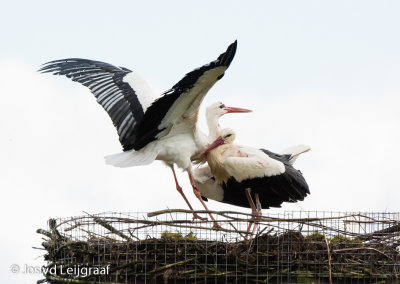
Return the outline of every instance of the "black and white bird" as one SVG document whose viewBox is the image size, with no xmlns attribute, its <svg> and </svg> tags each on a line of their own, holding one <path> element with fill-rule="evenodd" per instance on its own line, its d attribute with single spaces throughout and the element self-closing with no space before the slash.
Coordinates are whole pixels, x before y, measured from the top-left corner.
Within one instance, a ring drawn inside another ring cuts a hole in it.
<svg viewBox="0 0 400 284">
<path fill-rule="evenodd" d="M 46 63 L 39 71 L 44 73 L 49 72 L 55 75 L 63 75 L 88 87 L 96 98 L 98 103 L 106 110 L 117 130 L 124 152 L 106 157 L 106 162 L 116 166 L 125 167 L 151 164 L 154 160 L 161 160 L 171 167 L 178 190 L 184 198 L 190 209 L 193 209 L 183 192 L 177 181 L 173 165 L 175 164 L 180 168 L 188 172 L 189 178 L 196 196 L 207 209 L 195 185 L 192 174 L 192 167 L 191 160 L 204 150 L 208 142 L 207 136 L 198 129 L 197 120 L 200 105 L 208 91 L 224 74 L 234 58 L 237 46 L 236 40 L 215 60 L 186 74 L 177 84 L 156 99 L 147 83 L 137 75 L 127 68 L 114 66 L 105 62 L 74 58 L 53 61 Z M 227 107 L 221 103 L 217 107 L 226 113 L 233 112 L 245 112 L 249 110 Z M 217 128 L 211 125 L 210 131 Z M 195 218 L 204 219 L 195 214 Z M 213 121 L 212 118 L 206 120 Z"/>
<path fill-rule="evenodd" d="M 301 172 L 293 167 L 293 164 L 299 155 L 310 150 L 310 147 L 303 145 L 298 145 L 287 149 L 278 154 L 272 152 L 264 149 L 258 149 L 250 147 L 233 144 L 235 137 L 234 131 L 230 129 L 223 129 L 221 135 L 200 155 L 206 155 L 208 165 L 195 170 L 194 175 L 196 185 L 204 199 L 209 198 L 213 200 L 238 206 L 252 208 L 252 215 L 261 215 L 261 207 L 267 209 L 271 207 L 280 207 L 283 202 L 294 202 L 303 200 L 310 193 L 309 188 Z"/>
</svg>

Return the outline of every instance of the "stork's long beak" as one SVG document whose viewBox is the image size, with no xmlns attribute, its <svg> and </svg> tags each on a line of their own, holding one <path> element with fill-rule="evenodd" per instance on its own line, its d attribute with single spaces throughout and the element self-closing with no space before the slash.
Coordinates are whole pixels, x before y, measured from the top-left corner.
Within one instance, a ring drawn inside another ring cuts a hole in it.
<svg viewBox="0 0 400 284">
<path fill-rule="evenodd" d="M 226 109 L 227 113 L 245 113 L 252 112 L 252 110 L 242 108 L 232 107 L 228 107 L 230 106 L 226 107 L 225 106 L 225 111 Z"/>
<path fill-rule="evenodd" d="M 201 156 L 207 155 L 208 152 L 217 147 L 225 143 L 224 142 L 224 141 L 221 136 L 219 137 L 212 143 L 207 147 L 205 151 L 204 151 L 198 156 L 201 157 L 203 157 Z"/>
</svg>

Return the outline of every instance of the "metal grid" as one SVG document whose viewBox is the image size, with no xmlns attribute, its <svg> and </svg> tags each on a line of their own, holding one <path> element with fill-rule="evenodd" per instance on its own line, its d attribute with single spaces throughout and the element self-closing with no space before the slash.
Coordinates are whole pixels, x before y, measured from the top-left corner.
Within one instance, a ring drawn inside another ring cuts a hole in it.
<svg viewBox="0 0 400 284">
<path fill-rule="evenodd" d="M 148 213 L 116 213 L 112 212 L 54 220 L 50 220 L 48 230 L 40 230 L 47 238 L 43 245 L 47 251 L 47 268 L 58 267 L 53 272 L 45 274 L 47 283 L 61 283 L 67 279 L 73 283 L 391 283 L 400 278 L 400 213 L 309 212 L 299 211 L 287 212 L 265 216 L 260 219 L 255 235 L 251 236 L 247 233 L 248 222 L 253 216 L 238 212 L 213 212 L 222 230 L 212 230 L 213 222 L 193 221 L 190 211 L 177 209 Z M 104 275 L 98 272 L 84 273 L 91 267 L 105 268 L 108 264 L 109 270 Z M 65 274 L 67 266 L 75 269 L 73 273 Z"/>
</svg>

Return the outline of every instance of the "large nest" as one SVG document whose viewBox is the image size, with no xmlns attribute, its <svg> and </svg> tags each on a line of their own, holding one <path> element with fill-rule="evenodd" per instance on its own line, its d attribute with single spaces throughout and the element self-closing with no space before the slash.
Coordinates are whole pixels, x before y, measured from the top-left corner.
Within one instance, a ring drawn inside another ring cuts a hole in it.
<svg viewBox="0 0 400 284">
<path fill-rule="evenodd" d="M 390 214 L 364 213 L 350 214 L 315 212 L 292 212 L 276 217 L 263 217 L 254 236 L 246 234 L 248 215 L 236 212 L 214 212 L 218 217 L 222 230 L 212 230 L 212 224 L 205 222 L 191 222 L 189 213 L 184 210 L 167 210 L 149 214 L 154 217 L 145 217 L 140 215 L 107 213 L 64 219 L 50 220 L 48 230 L 37 230 L 46 237 L 43 245 L 47 252 L 45 256 L 47 263 L 43 270 L 46 278 L 41 282 L 58 283 L 191 283 L 233 283 L 312 283 L 390 283 L 400 277 L 400 214 Z"/>
</svg>

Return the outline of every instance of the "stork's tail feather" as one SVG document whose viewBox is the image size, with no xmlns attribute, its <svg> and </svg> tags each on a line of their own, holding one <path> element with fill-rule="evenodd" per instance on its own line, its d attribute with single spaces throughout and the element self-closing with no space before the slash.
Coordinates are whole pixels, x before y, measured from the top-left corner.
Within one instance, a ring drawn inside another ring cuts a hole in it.
<svg viewBox="0 0 400 284">
<path fill-rule="evenodd" d="M 129 151 L 128 151 L 111 155 L 105 156 L 105 160 L 106 164 L 115 166 L 116 167 L 124 168 L 128 167 L 137 166 L 147 165 L 151 163 L 156 159 L 157 155 L 158 154 L 153 152 L 147 151 L 137 151 L 131 150 Z"/>
<path fill-rule="evenodd" d="M 222 201 L 224 197 L 224 193 L 222 188 L 220 184 L 217 183 L 213 177 L 213 176 L 209 167 L 210 166 L 205 166 L 194 170 L 193 175 L 197 189 L 198 189 L 201 195 L 203 200 L 207 201 L 207 198 L 218 201 Z"/>
<path fill-rule="evenodd" d="M 193 177 L 196 183 L 201 183 L 201 184 L 205 183 L 213 177 L 211 170 L 209 166 L 206 166 L 202 167 L 195 169 L 193 173 Z"/>
<path fill-rule="evenodd" d="M 292 156 L 289 158 L 289 162 L 292 166 L 300 154 L 310 151 L 311 149 L 309 146 L 301 144 L 302 145 L 298 145 L 290 147 L 280 152 L 279 154 L 283 155 L 287 154 Z"/>
</svg>

